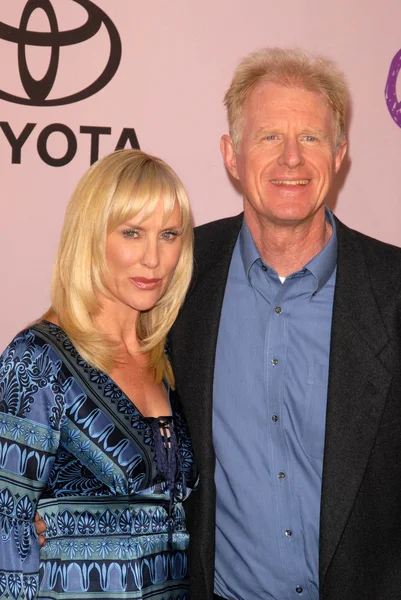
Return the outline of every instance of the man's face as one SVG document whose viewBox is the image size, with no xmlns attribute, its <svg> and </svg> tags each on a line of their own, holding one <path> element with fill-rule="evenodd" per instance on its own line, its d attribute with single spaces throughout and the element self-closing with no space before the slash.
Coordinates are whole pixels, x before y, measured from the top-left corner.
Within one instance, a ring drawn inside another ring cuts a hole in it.
<svg viewBox="0 0 401 600">
<path fill-rule="evenodd" d="M 333 113 L 323 96 L 299 87 L 287 88 L 271 83 L 261 83 L 252 91 L 245 104 L 243 112 L 241 144 L 237 154 L 228 135 L 222 138 L 222 151 L 225 162 L 232 175 L 240 181 L 244 193 L 245 213 L 253 213 L 258 218 L 279 225 L 292 225 L 310 220 L 321 209 L 330 188 L 334 174 L 339 170 L 346 151 L 346 142 L 342 143 L 339 149 L 335 149 Z"/>
</svg>

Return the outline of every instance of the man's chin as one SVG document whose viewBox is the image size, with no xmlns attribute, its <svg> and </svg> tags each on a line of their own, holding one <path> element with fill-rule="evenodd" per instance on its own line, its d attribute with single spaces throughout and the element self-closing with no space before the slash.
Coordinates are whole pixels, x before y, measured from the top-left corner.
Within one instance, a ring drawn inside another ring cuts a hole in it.
<svg viewBox="0 0 401 600">
<path fill-rule="evenodd" d="M 320 215 L 325 212 L 323 206 L 316 210 L 310 209 L 303 210 L 299 207 L 295 207 L 291 209 L 280 210 L 268 213 L 263 213 L 260 215 L 262 220 L 277 225 L 275 226 L 290 227 L 310 223 L 320 218 Z"/>
</svg>

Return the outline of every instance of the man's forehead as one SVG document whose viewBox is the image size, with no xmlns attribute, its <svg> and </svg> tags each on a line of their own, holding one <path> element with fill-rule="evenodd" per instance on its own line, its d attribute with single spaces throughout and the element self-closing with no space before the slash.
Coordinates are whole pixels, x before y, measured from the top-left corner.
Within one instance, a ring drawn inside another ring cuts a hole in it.
<svg viewBox="0 0 401 600">
<path fill-rule="evenodd" d="M 288 117 L 301 119 L 306 118 L 316 122 L 324 120 L 330 121 L 334 121 L 334 113 L 331 106 L 326 98 L 320 93 L 297 86 L 291 87 L 283 86 L 270 82 L 263 82 L 253 89 L 244 106 L 243 117 L 247 120 L 261 120 L 264 122 L 272 121 L 271 122 L 277 121 L 281 118 Z"/>
<path fill-rule="evenodd" d="M 281 102 L 284 98 L 296 106 L 303 103 L 316 103 L 324 105 L 331 108 L 327 99 L 323 94 L 316 90 L 309 89 L 309 88 L 300 84 L 286 85 L 267 80 L 262 80 L 253 88 L 248 97 L 246 104 L 250 104 L 262 102 L 273 103 L 277 101 Z"/>
</svg>

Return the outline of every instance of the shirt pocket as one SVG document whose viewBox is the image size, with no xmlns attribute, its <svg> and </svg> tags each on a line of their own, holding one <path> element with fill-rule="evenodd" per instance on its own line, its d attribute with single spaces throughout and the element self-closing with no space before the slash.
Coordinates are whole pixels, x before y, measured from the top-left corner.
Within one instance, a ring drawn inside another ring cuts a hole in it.
<svg viewBox="0 0 401 600">
<path fill-rule="evenodd" d="M 327 398 L 329 365 L 324 365 L 314 361 L 309 364 L 308 371 L 308 375 L 305 398 L 305 407 L 302 442 L 305 453 L 311 458 L 322 462 L 323 456 L 325 436 L 325 429 Z"/>
</svg>

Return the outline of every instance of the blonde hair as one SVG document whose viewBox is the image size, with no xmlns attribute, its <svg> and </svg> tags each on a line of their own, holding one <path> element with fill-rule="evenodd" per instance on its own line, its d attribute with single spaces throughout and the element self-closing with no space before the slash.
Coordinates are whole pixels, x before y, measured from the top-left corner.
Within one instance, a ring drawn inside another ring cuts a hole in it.
<svg viewBox="0 0 401 600">
<path fill-rule="evenodd" d="M 92 365 L 108 373 L 116 363 L 116 346 L 96 327 L 95 318 L 100 309 L 101 296 L 108 294 L 103 282 L 107 270 L 106 255 L 106 239 L 108 234 L 143 210 L 143 220 L 147 219 L 154 211 L 160 199 L 164 201 L 164 215 L 166 222 L 178 202 L 182 223 L 182 251 L 167 290 L 152 309 L 140 313 L 137 326 L 137 334 L 142 343 L 141 350 L 150 353 L 150 365 L 158 383 L 165 377 L 173 387 L 174 380 L 170 364 L 164 351 L 167 334 L 173 323 L 184 300 L 192 275 L 193 253 L 193 227 L 188 197 L 182 183 L 174 171 L 162 160 L 138 150 L 119 150 L 99 160 L 84 174 L 73 193 L 67 208 L 59 246 L 54 266 L 51 291 L 52 305 L 42 318 L 50 319 L 55 315 L 62 327 L 85 360 Z"/>
<path fill-rule="evenodd" d="M 346 80 L 344 75 L 329 58 L 318 56 L 312 56 L 301 50 L 295 49 L 285 49 L 272 47 L 259 50 L 241 60 L 235 72 L 230 86 L 225 95 L 224 102 L 228 113 L 229 131 L 236 151 L 240 151 L 243 110 L 247 99 L 255 87 L 262 82 L 270 82 L 285 87 L 300 87 L 319 94 L 331 105 L 334 115 L 334 129 L 336 148 L 338 149 L 345 136 L 345 116 L 348 97 L 348 89 Z"/>
</svg>

